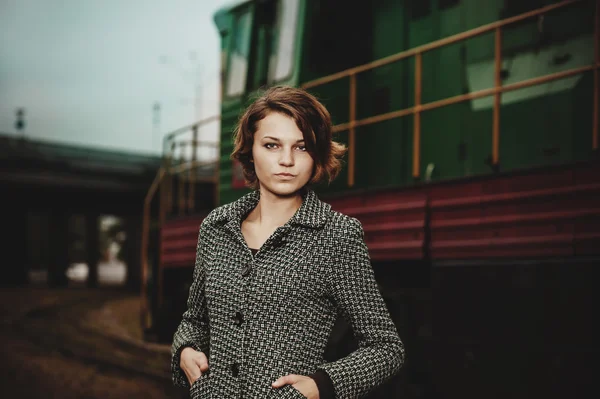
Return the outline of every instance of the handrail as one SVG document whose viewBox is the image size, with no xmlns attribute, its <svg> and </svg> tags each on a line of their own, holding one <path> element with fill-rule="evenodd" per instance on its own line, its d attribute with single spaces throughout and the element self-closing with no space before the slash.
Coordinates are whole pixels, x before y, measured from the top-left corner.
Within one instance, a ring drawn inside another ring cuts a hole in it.
<svg viewBox="0 0 600 399">
<path fill-rule="evenodd" d="M 502 93 L 551 81 L 593 70 L 594 75 L 593 138 L 592 146 L 593 150 L 598 150 L 598 114 L 599 102 L 598 87 L 600 60 L 599 38 L 600 34 L 600 3 L 596 2 L 594 37 L 594 45 L 595 59 L 594 64 L 521 81 L 508 85 L 503 85 L 500 76 L 502 60 L 501 48 L 502 44 L 501 30 L 504 26 L 525 20 L 551 11 L 578 3 L 585 0 L 567 0 L 499 21 L 485 25 L 386 57 L 378 60 L 307 82 L 300 86 L 307 90 L 343 78 L 350 77 L 349 102 L 350 113 L 348 122 L 335 125 L 332 131 L 337 132 L 348 130 L 348 186 L 354 186 L 355 158 L 354 154 L 355 128 L 413 114 L 413 177 L 417 179 L 420 175 L 420 141 L 421 135 L 420 114 L 425 111 L 473 99 L 494 95 L 492 151 L 492 166 L 497 170 L 499 163 L 500 107 Z M 422 53 L 480 35 L 495 30 L 495 56 L 494 87 L 456 96 L 421 104 Z M 415 56 L 415 106 L 356 120 L 356 74 L 392 63 Z"/>
<path fill-rule="evenodd" d="M 215 165 L 218 164 L 219 160 L 213 161 L 199 161 L 191 160 L 193 161 L 184 162 L 175 166 L 169 166 L 168 170 L 170 174 L 175 174 L 184 172 L 194 168 L 195 167 Z"/>
<path fill-rule="evenodd" d="M 141 268 L 141 325 L 148 328 L 148 313 L 147 290 L 148 268 L 149 270 L 148 259 L 149 231 L 150 229 L 150 208 L 151 202 L 161 182 L 165 175 L 165 171 L 164 167 L 160 167 L 144 199 L 142 222 L 141 253 L 141 260 L 140 264 Z"/>
<path fill-rule="evenodd" d="M 423 104 L 418 107 L 415 106 L 404 109 L 377 115 L 354 121 L 353 126 L 357 127 L 364 126 L 393 119 L 400 117 L 409 115 L 417 111 L 426 111 L 441 107 L 448 105 L 452 105 L 463 101 L 476 99 L 493 95 L 497 93 L 502 93 L 512 91 L 547 82 L 547 81 L 560 79 L 586 72 L 599 67 L 600 63 L 595 66 L 591 65 L 546 75 L 517 82 L 497 88 L 493 87 L 455 96 L 440 100 L 436 100 L 428 103 Z M 348 130 L 351 123 L 347 122 L 333 126 L 333 131 L 338 132 Z"/>
<path fill-rule="evenodd" d="M 180 134 L 184 133 L 196 127 L 207 124 L 207 123 L 217 121 L 221 119 L 221 115 L 214 115 L 209 117 L 208 117 L 192 124 L 179 128 L 172 132 L 166 135 L 165 136 L 165 140 L 169 140 Z"/>
<path fill-rule="evenodd" d="M 215 115 L 178 129 L 166 135 L 163 142 L 163 164 L 158 170 L 156 175 L 145 196 L 143 206 L 141 248 L 140 258 L 141 276 L 141 325 L 147 328 L 151 326 L 148 299 L 148 282 L 149 268 L 148 255 L 150 236 L 151 204 L 157 193 L 159 193 L 159 226 L 163 224 L 166 216 L 172 207 L 173 197 L 171 176 L 176 175 L 180 176 L 178 184 L 179 196 L 179 212 L 193 211 L 195 204 L 195 183 L 202 181 L 219 183 L 217 177 L 213 176 L 206 178 L 197 175 L 195 167 L 216 165 L 215 174 L 218 169 L 218 151 L 216 161 L 203 161 L 198 159 L 197 149 L 202 147 L 219 149 L 219 142 L 204 141 L 198 139 L 198 129 L 203 125 L 220 120 L 220 115 Z M 162 276 L 161 265 L 159 259 L 159 272 L 155 278 L 156 290 L 160 293 L 162 289 Z M 181 162 L 176 165 L 171 165 L 174 157 L 177 146 L 183 151 L 180 155 Z M 192 149 L 190 160 L 183 156 L 183 152 L 189 145 Z M 183 139 L 176 141 L 178 137 L 187 132 L 191 132 L 191 139 Z M 162 301 L 162 295 L 158 295 L 159 306 Z M 185 194 L 185 185 L 189 186 Z"/>
<path fill-rule="evenodd" d="M 172 144 L 174 144 L 176 148 L 177 146 L 182 147 L 189 145 L 197 146 L 199 145 L 209 147 L 217 147 L 221 144 L 218 142 L 207 141 L 197 140 L 182 140 Z"/>
</svg>

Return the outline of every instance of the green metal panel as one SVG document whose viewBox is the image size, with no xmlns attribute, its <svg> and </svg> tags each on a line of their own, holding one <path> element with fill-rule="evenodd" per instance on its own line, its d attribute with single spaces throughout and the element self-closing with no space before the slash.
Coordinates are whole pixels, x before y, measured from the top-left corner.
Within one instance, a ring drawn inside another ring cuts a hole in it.
<svg viewBox="0 0 600 399">
<path fill-rule="evenodd" d="M 356 188 L 365 188 L 407 184 L 410 178 L 410 167 L 412 148 L 412 121 L 406 117 L 383 122 L 357 129 L 356 144 L 356 169 L 355 176 Z M 358 87 L 359 106 L 357 114 L 359 119 L 411 106 L 413 96 L 407 80 L 409 75 L 410 61 L 401 61 L 362 74 L 362 78 Z M 373 45 L 372 59 L 379 59 L 409 48 L 407 24 L 409 17 L 403 2 L 385 0 L 372 9 Z"/>
<path fill-rule="evenodd" d="M 424 177 L 428 164 L 434 165 L 432 179 L 440 179 L 458 177 L 464 173 L 464 160 L 465 134 L 464 123 L 465 119 L 464 105 L 460 104 L 449 107 L 423 112 L 421 116 L 421 151 L 420 174 Z M 464 86 L 462 72 L 464 68 L 464 61 L 461 56 L 462 42 L 433 50 L 422 55 L 422 104 L 458 95 L 464 92 Z M 464 24 L 461 17 L 461 5 L 442 10 L 434 3 L 428 16 L 419 19 L 411 22 L 410 45 L 414 47 L 464 31 Z"/>
</svg>

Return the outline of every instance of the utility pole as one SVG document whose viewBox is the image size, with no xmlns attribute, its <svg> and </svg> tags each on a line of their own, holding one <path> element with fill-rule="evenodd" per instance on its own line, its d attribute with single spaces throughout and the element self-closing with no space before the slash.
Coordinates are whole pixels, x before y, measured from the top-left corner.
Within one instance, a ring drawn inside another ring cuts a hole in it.
<svg viewBox="0 0 600 399">
<path fill-rule="evenodd" d="M 198 61 L 197 55 L 197 51 L 190 51 L 188 57 L 190 65 L 187 69 L 181 64 L 177 62 L 172 58 L 165 55 L 160 56 L 158 60 L 160 64 L 173 67 L 187 83 L 193 85 L 194 95 L 194 112 L 193 116 L 196 122 L 201 119 L 201 105 L 203 69 L 202 63 Z M 186 102 L 191 100 L 190 97 L 186 98 Z"/>
<path fill-rule="evenodd" d="M 197 122 L 201 119 L 201 101 L 202 89 L 202 85 L 201 83 L 197 83 L 195 87 L 195 118 Z"/>
<path fill-rule="evenodd" d="M 156 148 L 156 143 L 157 137 L 160 141 L 160 117 L 161 107 L 160 103 L 158 101 L 154 102 L 152 110 L 153 114 L 153 124 L 152 145 L 153 149 Z"/>
<path fill-rule="evenodd" d="M 191 51 L 189 55 L 190 61 L 195 68 L 193 75 L 195 86 L 194 84 L 195 96 L 195 110 L 194 114 L 197 122 L 201 119 L 201 107 L 202 85 L 202 65 L 198 62 L 197 57 L 197 51 Z"/>
</svg>

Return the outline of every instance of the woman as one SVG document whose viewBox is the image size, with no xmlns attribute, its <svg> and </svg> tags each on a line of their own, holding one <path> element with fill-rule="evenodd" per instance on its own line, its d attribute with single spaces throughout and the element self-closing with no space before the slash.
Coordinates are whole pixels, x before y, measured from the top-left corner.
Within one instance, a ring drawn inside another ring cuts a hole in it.
<svg viewBox="0 0 600 399">
<path fill-rule="evenodd" d="M 353 398 L 363 396 L 397 372 L 404 362 L 404 348 L 376 284 L 360 222 L 332 210 L 328 204 L 321 202 L 309 186 L 324 180 L 332 181 L 341 169 L 340 158 L 345 151 L 344 146 L 332 141 L 330 113 L 313 96 L 303 90 L 289 87 L 275 87 L 268 90 L 251 104 L 239 121 L 232 157 L 241 162 L 245 178 L 254 191 L 233 202 L 213 210 L 201 224 L 198 242 L 193 284 L 190 289 L 188 307 L 174 336 L 172 364 L 174 384 L 191 387 L 191 398 Z M 350 323 L 358 340 L 358 350 L 335 362 L 325 362 L 323 354 L 337 314 L 342 314 Z"/>
</svg>

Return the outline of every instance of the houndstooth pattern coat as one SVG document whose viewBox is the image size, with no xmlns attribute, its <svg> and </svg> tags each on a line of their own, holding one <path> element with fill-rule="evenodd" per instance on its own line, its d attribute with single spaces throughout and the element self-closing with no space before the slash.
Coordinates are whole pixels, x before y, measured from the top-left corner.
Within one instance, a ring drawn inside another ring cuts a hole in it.
<svg viewBox="0 0 600 399">
<path fill-rule="evenodd" d="M 404 348 L 377 286 L 359 221 L 334 211 L 311 190 L 305 195 L 301 207 L 285 225 L 277 228 L 254 256 L 241 234 L 241 221 L 257 205 L 260 194 L 254 191 L 231 203 L 217 208 L 206 217 L 200 228 L 193 282 L 189 292 L 188 307 L 174 336 L 172 348 L 172 364 L 173 380 L 176 386 L 189 386 L 185 375 L 179 366 L 181 349 L 188 346 L 207 353 L 210 371 L 202 375 L 190 388 L 191 397 L 200 399 L 257 398 L 305 398 L 302 394 L 290 385 L 277 389 L 270 386 L 279 377 L 289 374 L 310 375 L 318 370 L 324 370 L 332 381 L 336 398 L 355 398 L 363 396 L 396 373 L 404 362 Z M 337 314 L 342 314 L 350 323 L 358 340 L 358 350 L 335 362 L 324 362 L 324 351 Z"/>
</svg>

